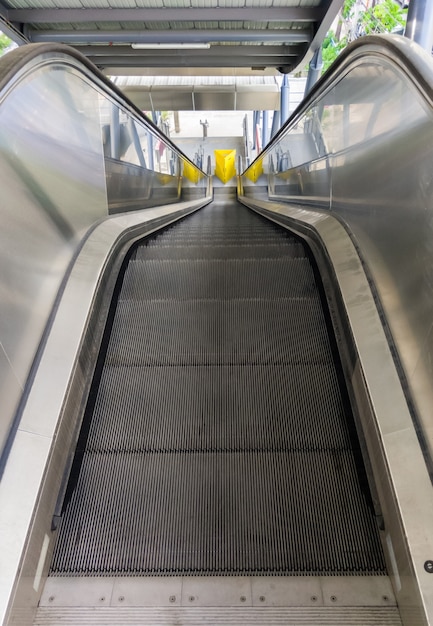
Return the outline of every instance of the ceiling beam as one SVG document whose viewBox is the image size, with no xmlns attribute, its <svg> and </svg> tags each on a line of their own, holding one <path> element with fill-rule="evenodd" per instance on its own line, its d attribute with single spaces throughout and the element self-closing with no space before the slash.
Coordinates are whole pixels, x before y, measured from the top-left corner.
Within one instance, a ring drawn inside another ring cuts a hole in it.
<svg viewBox="0 0 433 626">
<path fill-rule="evenodd" d="M 53 30 L 28 30 L 26 34 L 31 42 L 58 42 L 71 44 L 114 43 L 201 43 L 224 42 L 260 42 L 303 43 L 311 41 L 312 35 L 311 29 L 276 29 L 272 30 L 266 29 L 234 30 L 230 29 L 194 30 L 172 30 L 154 31 L 138 30 L 134 31 L 126 30 L 107 31 L 93 30 L 72 30 L 59 31 Z"/>
<path fill-rule="evenodd" d="M 168 67 L 158 68 L 157 75 L 162 76 L 204 77 L 245 77 L 243 76 L 275 77 L 280 75 L 277 69 L 272 67 L 267 68 L 261 67 L 252 68 L 250 67 L 229 68 L 208 66 L 197 68 L 186 67 L 181 68 L 173 66 Z M 119 66 L 115 68 L 104 66 L 104 73 L 117 76 L 137 76 L 154 77 L 156 73 L 154 68 L 145 66 L 139 68 L 135 68 L 126 66 Z"/>
<path fill-rule="evenodd" d="M 0 1 L 0 17 L 7 21 L 8 19 L 9 21 L 9 9 L 6 8 L 3 2 Z"/>
<path fill-rule="evenodd" d="M 133 67 L 138 68 L 143 66 L 148 67 L 159 68 L 172 67 L 176 65 L 177 68 L 210 67 L 210 66 L 231 68 L 235 67 L 256 68 L 262 68 L 286 66 L 290 67 L 293 63 L 295 59 L 287 56 L 263 57 L 259 55 L 232 58 L 225 56 L 210 58 L 202 55 L 188 56 L 183 54 L 169 57 L 162 57 L 159 55 L 149 55 L 145 57 L 88 57 L 90 61 L 100 68 Z"/>
<path fill-rule="evenodd" d="M 0 4 L 0 31 L 3 33 L 18 45 L 29 43 L 28 39 L 12 24 L 9 21 L 5 16 L 7 13 L 3 6 Z"/>
<path fill-rule="evenodd" d="M 247 8 L 124 8 L 118 9 L 112 8 L 50 9 L 8 9 L 8 20 L 24 24 L 55 23 L 125 22 L 144 21 L 142 22 L 217 21 L 277 22 L 286 21 L 293 22 L 320 21 L 324 11 L 319 7 L 289 7 L 261 8 L 249 7 Z"/>
<path fill-rule="evenodd" d="M 181 56 L 206 56 L 207 59 L 227 57 L 233 62 L 233 57 L 242 56 L 240 57 L 259 56 L 262 58 L 283 57 L 296 57 L 305 49 L 303 45 L 283 46 L 214 46 L 208 49 L 198 51 L 194 50 L 182 49 Z M 125 58 L 144 58 L 158 56 L 162 58 L 169 57 L 173 59 L 177 58 L 180 54 L 180 50 L 148 50 L 134 49 L 130 46 L 124 46 L 120 45 L 112 46 L 102 46 L 76 46 L 77 50 L 88 57 L 96 58 L 113 57 L 125 59 Z"/>
<path fill-rule="evenodd" d="M 169 68 L 176 67 L 178 72 L 180 68 L 251 68 L 262 69 L 266 68 L 291 67 L 297 62 L 300 55 L 305 54 L 307 44 L 292 46 L 215 46 L 207 50 L 200 50 L 199 54 L 196 50 L 163 50 L 159 51 L 151 50 L 134 50 L 127 46 L 77 46 L 77 50 L 83 53 L 96 65 L 101 68 L 109 68 L 123 67 L 136 68 L 140 67 L 149 68 Z"/>
</svg>

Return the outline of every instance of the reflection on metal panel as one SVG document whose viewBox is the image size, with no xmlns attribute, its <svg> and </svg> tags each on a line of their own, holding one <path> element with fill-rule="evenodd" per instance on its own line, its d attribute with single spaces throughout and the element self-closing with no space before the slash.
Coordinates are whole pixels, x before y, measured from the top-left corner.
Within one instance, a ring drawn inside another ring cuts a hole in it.
<svg viewBox="0 0 433 626">
<path fill-rule="evenodd" d="M 105 176 L 96 91 L 69 67 L 60 72 L 57 67 L 43 66 L 25 77 L 5 96 L 0 108 L 0 171 L 2 194 L 0 245 L 0 291 L 1 295 L 0 338 L 12 370 L 23 386 L 58 289 L 79 237 L 83 235 L 92 222 L 106 214 Z M 0 448 L 9 430 L 11 415 L 5 412 L 0 421 Z M 20 395 L 20 390 L 11 386 L 8 391 L 8 404 L 16 408 Z"/>
<path fill-rule="evenodd" d="M 29 50 L 27 65 L 22 51 L 11 52 L 0 67 L 3 88 L 0 94 L 0 182 L 2 189 L 0 244 L 0 342 L 2 349 L 0 389 L 7 389 L 0 418 L 0 454 L 8 436 L 20 398 L 57 295 L 82 239 L 93 225 L 111 213 L 144 208 L 179 201 L 182 193 L 181 161 L 186 159 L 160 132 L 143 118 L 98 76 L 76 58 L 78 54 L 68 55 L 65 50 L 48 52 L 45 46 L 42 54 Z M 195 186 L 188 180 L 184 197 L 205 197 L 207 187 L 207 178 L 200 172 Z M 20 64 L 16 73 L 11 72 L 13 58 Z"/>
<path fill-rule="evenodd" d="M 422 432 L 431 459 L 433 455 L 433 422 L 430 415 L 433 402 L 433 340 L 431 332 L 431 312 L 433 308 L 433 116 L 431 101 L 425 96 L 425 88 L 417 85 L 391 54 L 384 52 L 379 60 L 375 52 L 346 64 L 333 84 L 329 82 L 322 94 L 318 94 L 268 151 L 265 167 L 269 175 L 269 187 L 274 198 L 311 203 L 332 209 L 346 223 L 356 238 L 373 278 L 415 402 Z M 433 80 L 433 66 L 412 44 L 411 53 L 425 66 L 427 74 L 424 80 Z M 254 194 L 250 181 L 244 177 L 245 194 Z"/>
<path fill-rule="evenodd" d="M 2 399 L 2 415 L 7 416 L 14 415 L 17 409 L 18 402 L 23 391 L 23 388 L 11 366 L 11 365 L 2 346 L 0 346 L 0 396 Z M 0 419 L 0 441 L 5 440 L 9 430 L 9 422 L 5 419 Z"/>
</svg>

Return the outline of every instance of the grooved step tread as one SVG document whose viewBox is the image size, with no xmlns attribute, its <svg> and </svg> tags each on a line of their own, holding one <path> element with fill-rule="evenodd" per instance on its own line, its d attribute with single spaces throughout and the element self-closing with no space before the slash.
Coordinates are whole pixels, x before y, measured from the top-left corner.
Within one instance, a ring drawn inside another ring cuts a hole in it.
<svg viewBox="0 0 433 626">
<path fill-rule="evenodd" d="M 309 260 L 304 258 L 282 258 L 273 259 L 183 259 L 179 260 L 165 259 L 141 261 L 137 260 L 131 262 L 126 273 L 120 299 L 159 299 L 182 300 L 219 299 L 316 298 L 316 287 L 312 270 Z"/>
<path fill-rule="evenodd" d="M 345 450 L 273 450 L 267 451 L 214 452 L 210 451 L 140 452 L 89 452 L 85 454 L 81 476 L 71 502 L 72 507 L 79 501 L 80 517 L 65 520 L 52 572 L 112 573 L 119 572 L 188 574 L 202 571 L 223 574 L 247 572 L 297 574 L 307 571 L 317 574 L 362 572 L 374 573 L 382 568 L 379 539 L 371 540 L 375 534 L 374 519 L 368 515 L 367 505 L 357 482 L 353 452 Z M 333 499 L 320 497 L 330 492 Z"/>
<path fill-rule="evenodd" d="M 168 301 L 155 300 L 149 301 L 119 300 L 106 362 L 110 365 L 224 365 L 322 363 L 334 367 L 329 339 L 321 306 L 317 300 L 270 300 L 250 299 L 246 300 Z"/>
<path fill-rule="evenodd" d="M 280 365 L 228 366 L 215 367 L 211 366 L 124 367 L 120 372 L 118 367 L 106 366 L 101 381 L 87 445 L 89 451 L 113 450 L 113 442 L 118 450 L 229 450 L 302 449 L 351 449 L 352 441 L 344 405 L 335 391 L 338 385 L 334 370 L 328 365 L 299 364 L 295 366 Z M 313 428 L 305 428 L 306 419 L 314 410 L 318 418 Z M 245 391 L 245 411 L 239 411 L 239 388 Z M 307 376 L 310 382 L 309 387 L 302 383 Z M 276 378 L 282 383 L 276 387 L 272 384 Z"/>
<path fill-rule="evenodd" d="M 335 361 L 335 353 L 308 251 L 285 231 L 237 204 L 211 205 L 147 240 L 135 250 L 124 276 L 101 377 L 94 386 L 76 459 L 51 570 L 59 576 L 111 576 L 180 574 L 208 575 L 383 574 L 385 565 L 349 403 Z M 273 255 L 250 255 L 255 245 L 261 251 L 272 242 Z"/>
<path fill-rule="evenodd" d="M 268 259 L 286 257 L 284 258 L 301 258 L 305 257 L 305 249 L 301 244 L 297 243 L 285 244 L 270 244 L 266 245 L 260 244 L 253 246 L 247 244 L 239 245 L 239 243 L 220 245 L 207 245 L 209 246 L 197 245 L 195 242 L 191 245 L 187 246 L 183 245 L 161 246 L 143 246 L 137 249 L 134 259 L 144 261 L 148 260 L 163 259 L 167 260 L 176 259 L 237 259 L 266 258 Z"/>
</svg>

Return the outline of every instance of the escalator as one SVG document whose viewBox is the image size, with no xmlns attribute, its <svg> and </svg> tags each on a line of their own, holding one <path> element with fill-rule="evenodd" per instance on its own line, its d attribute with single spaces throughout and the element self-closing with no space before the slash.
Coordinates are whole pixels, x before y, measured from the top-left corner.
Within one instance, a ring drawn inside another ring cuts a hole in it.
<svg viewBox="0 0 433 626">
<path fill-rule="evenodd" d="M 295 581 L 328 577 L 373 580 L 377 587 L 373 623 L 399 623 L 398 613 L 392 600 L 374 511 L 328 314 L 323 305 L 320 281 L 308 249 L 291 233 L 253 213 L 229 197 L 220 196 L 211 205 L 143 241 L 132 250 L 122 278 L 77 449 L 55 551 L 36 623 L 55 623 L 59 610 L 69 606 L 83 580 L 121 579 L 126 590 L 128 579 L 212 577 L 216 588 L 223 577 L 278 577 L 286 584 L 286 598 Z M 72 611 L 69 623 L 82 623 Z M 128 605 L 128 592 L 123 591 L 123 606 Z"/>
<path fill-rule="evenodd" d="M 432 616 L 433 519 L 432 354 L 431 310 L 433 302 L 432 105 L 433 65 L 406 41 L 376 36 L 351 44 L 274 139 L 237 179 L 237 195 L 212 188 L 211 177 L 196 166 L 76 51 L 53 45 L 19 51 L 0 67 L 0 170 L 2 185 L 0 365 L 3 413 L 0 423 L 0 623 L 7 625 L 212 624 L 357 625 L 428 626 Z"/>
</svg>

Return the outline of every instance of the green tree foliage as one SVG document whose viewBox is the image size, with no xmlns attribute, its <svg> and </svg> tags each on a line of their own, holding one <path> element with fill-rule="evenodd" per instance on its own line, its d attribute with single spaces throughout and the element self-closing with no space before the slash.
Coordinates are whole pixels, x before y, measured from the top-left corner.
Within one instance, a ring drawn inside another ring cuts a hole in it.
<svg viewBox="0 0 433 626">
<path fill-rule="evenodd" d="M 7 36 L 2 33 L 0 33 L 0 56 L 2 56 L 7 48 L 11 45 L 11 41 Z"/>
<path fill-rule="evenodd" d="M 347 38 L 343 37 L 340 41 L 336 41 L 334 31 L 329 31 L 323 42 L 322 49 L 323 71 L 326 71 L 335 60 L 341 51 L 346 47 L 347 43 Z"/>
<path fill-rule="evenodd" d="M 390 32 L 399 27 L 404 27 L 406 21 L 407 9 L 403 9 L 393 0 L 383 0 L 383 2 L 372 7 L 360 14 L 361 24 L 366 35 L 379 32 Z"/>
<path fill-rule="evenodd" d="M 340 22 L 336 33 L 329 31 L 322 45 L 323 71 L 326 71 L 349 42 L 349 38 L 346 36 L 340 38 L 339 34 L 341 30 L 342 23 L 351 23 L 351 28 L 352 34 L 350 39 L 363 35 L 389 32 L 405 26 L 407 14 L 407 9 L 403 9 L 393 0 L 382 0 L 370 8 L 366 9 L 361 0 L 345 0 L 340 15 Z M 356 18 L 356 23 L 353 22 Z"/>
<path fill-rule="evenodd" d="M 341 10 L 341 15 L 344 20 L 348 20 L 352 17 L 353 11 L 353 9 L 357 1 L 358 0 L 345 0 L 345 1 Z"/>
</svg>

